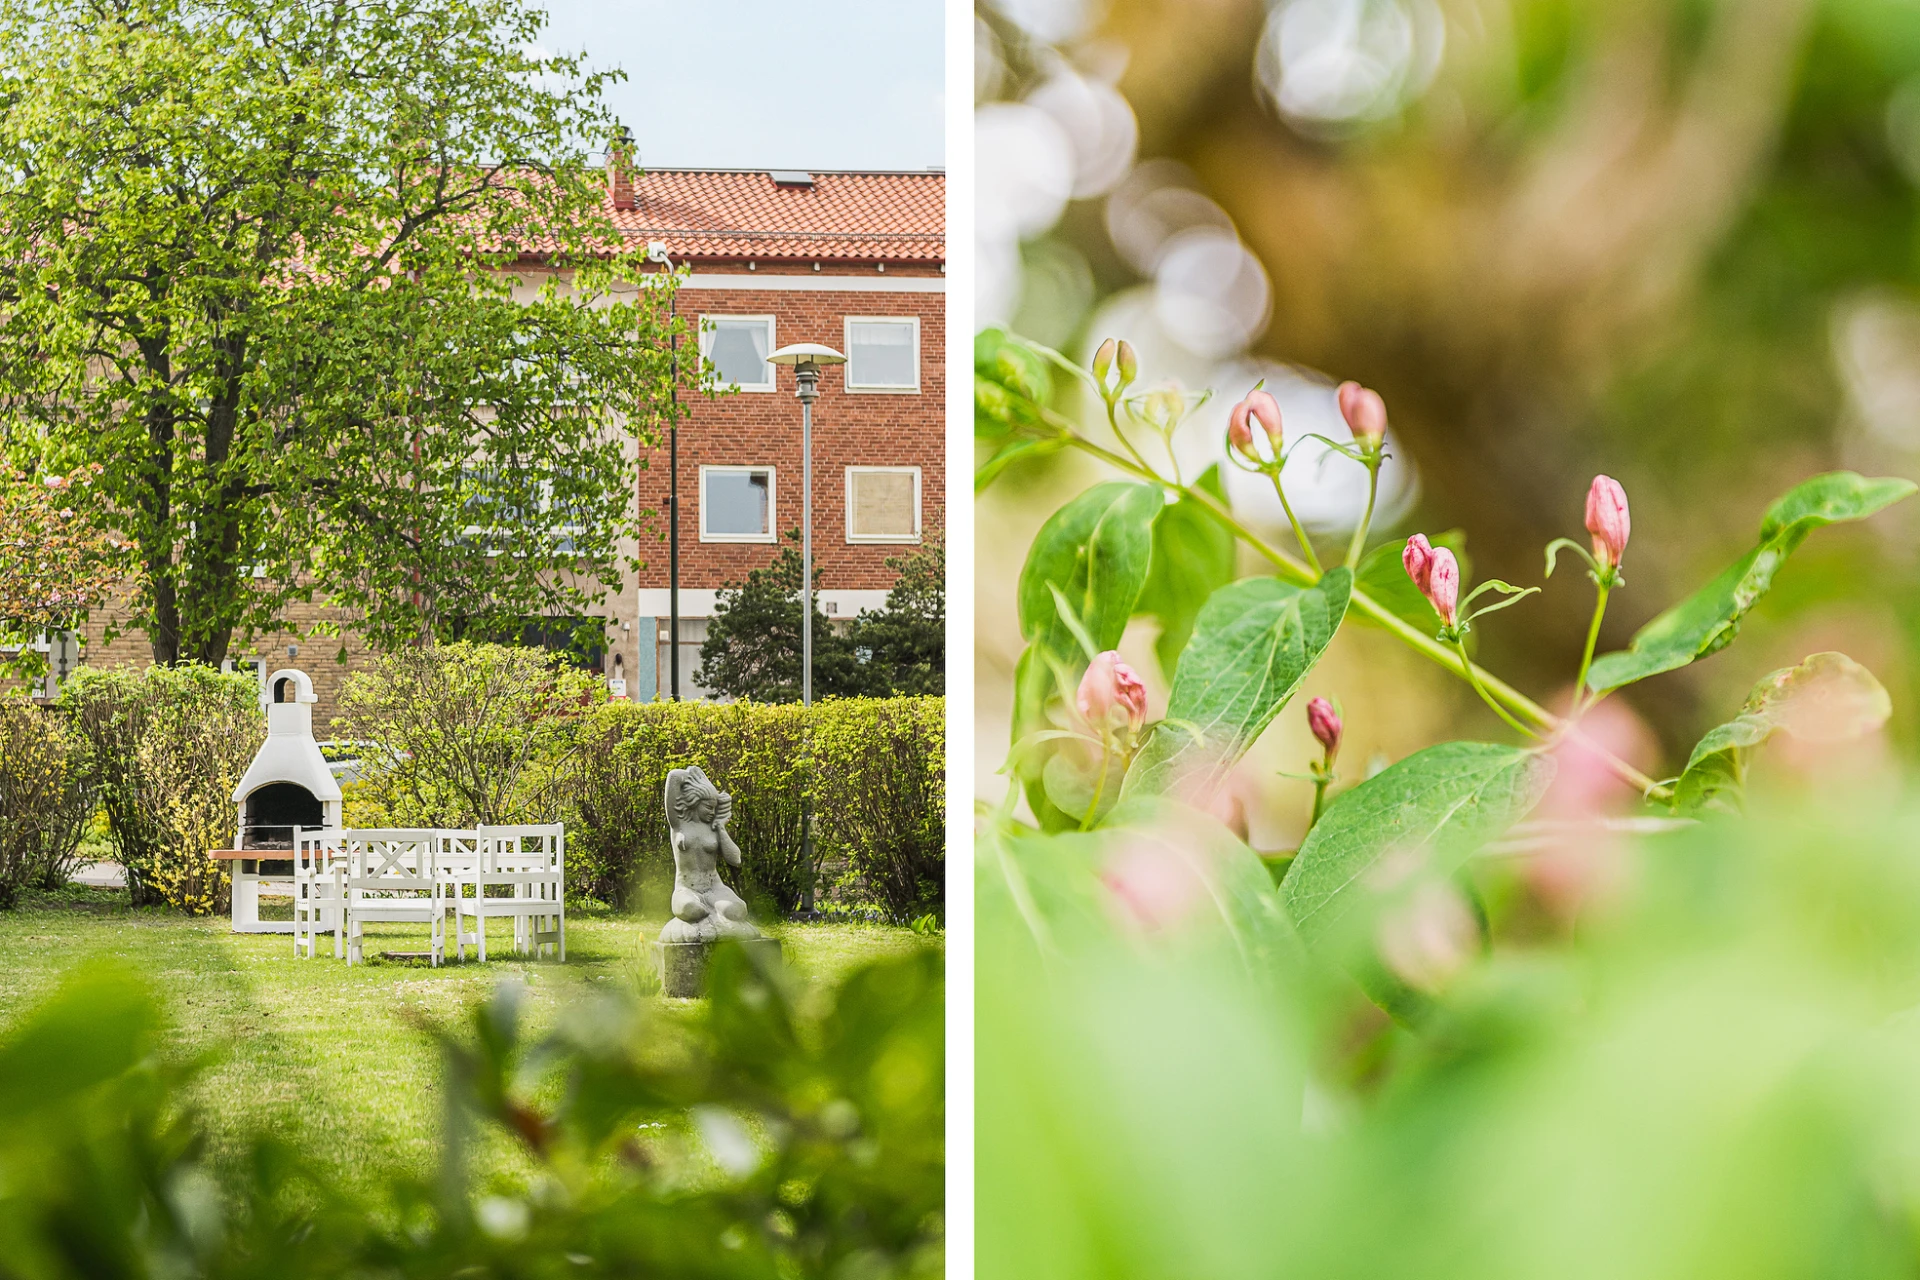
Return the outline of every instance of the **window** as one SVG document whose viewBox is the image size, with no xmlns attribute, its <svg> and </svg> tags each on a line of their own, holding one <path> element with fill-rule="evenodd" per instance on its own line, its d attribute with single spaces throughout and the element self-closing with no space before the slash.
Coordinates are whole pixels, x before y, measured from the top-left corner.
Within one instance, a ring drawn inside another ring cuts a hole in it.
<svg viewBox="0 0 1920 1280">
<path fill-rule="evenodd" d="M 709 542 L 775 542 L 774 524 L 775 474 L 773 467 L 705 466 L 701 468 L 700 538 Z"/>
<path fill-rule="evenodd" d="M 847 469 L 847 541 L 852 542 L 912 543 L 920 541 L 920 470 L 916 467 L 852 467 Z"/>
<path fill-rule="evenodd" d="M 703 316 L 701 320 L 701 354 L 713 367 L 712 379 L 717 387 L 735 387 L 744 391 L 771 391 L 775 390 L 774 367 L 765 361 L 774 348 L 774 318 L 770 316 Z"/>
<path fill-rule="evenodd" d="M 918 392 L 919 319 L 910 317 L 899 318 L 847 317 L 845 324 L 848 364 L 846 370 L 845 386 L 848 391 L 890 392 Z"/>
</svg>

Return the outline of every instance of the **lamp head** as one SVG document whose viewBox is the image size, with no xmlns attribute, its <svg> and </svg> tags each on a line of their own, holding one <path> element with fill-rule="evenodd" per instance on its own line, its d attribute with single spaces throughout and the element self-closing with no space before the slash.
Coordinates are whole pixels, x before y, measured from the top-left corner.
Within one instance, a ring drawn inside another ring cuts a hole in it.
<svg viewBox="0 0 1920 1280">
<path fill-rule="evenodd" d="M 821 365 L 846 363 L 847 357 L 830 347 L 813 343 L 799 343 L 780 348 L 766 357 L 768 363 L 794 366 L 797 384 L 797 397 L 808 403 L 817 398 L 819 369 Z"/>
<path fill-rule="evenodd" d="M 846 364 L 847 357 L 833 348 L 814 343 L 797 343 L 780 348 L 766 357 L 767 362 L 778 365 L 800 366 L 805 364 L 822 365 Z"/>
</svg>

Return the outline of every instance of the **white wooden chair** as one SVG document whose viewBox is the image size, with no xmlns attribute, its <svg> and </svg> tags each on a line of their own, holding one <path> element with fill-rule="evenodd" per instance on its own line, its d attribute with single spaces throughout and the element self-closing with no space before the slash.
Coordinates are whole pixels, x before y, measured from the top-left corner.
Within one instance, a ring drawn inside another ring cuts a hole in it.
<svg viewBox="0 0 1920 1280">
<path fill-rule="evenodd" d="M 371 923 L 423 923 L 429 925 L 431 965 L 438 966 L 445 960 L 446 879 L 437 866 L 438 832 L 430 829 L 393 829 L 389 830 L 352 830 L 341 833 L 348 861 L 344 900 L 346 961 L 351 965 L 363 959 L 364 925 Z"/>
<path fill-rule="evenodd" d="M 312 830 L 294 827 L 294 943 L 296 956 L 315 958 L 318 935 L 330 928 L 334 941 L 334 958 L 341 958 L 344 952 L 345 884 L 349 864 L 340 829 Z"/>
<path fill-rule="evenodd" d="M 491 918 L 513 919 L 515 953 L 539 955 L 543 947 L 553 945 L 557 960 L 565 962 L 564 824 L 479 826 L 479 863 L 473 870 L 446 872 L 455 919 L 455 954 L 464 959 L 466 945 L 475 944 L 480 962 L 487 959 L 486 921 Z M 489 896 L 489 889 L 507 889 L 511 896 Z M 474 922 L 470 933 L 467 920 Z"/>
</svg>

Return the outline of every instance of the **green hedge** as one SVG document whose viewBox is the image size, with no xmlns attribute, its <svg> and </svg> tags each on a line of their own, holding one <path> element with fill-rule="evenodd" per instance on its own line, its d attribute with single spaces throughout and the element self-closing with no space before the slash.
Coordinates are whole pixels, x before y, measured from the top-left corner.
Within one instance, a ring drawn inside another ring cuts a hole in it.
<svg viewBox="0 0 1920 1280">
<path fill-rule="evenodd" d="M 743 866 L 722 873 L 762 913 L 794 911 L 818 867 L 807 866 L 804 837 L 807 806 L 818 797 L 816 859 L 844 858 L 854 895 L 878 904 L 899 924 L 944 911 L 944 707 L 939 697 L 827 700 L 808 711 L 795 704 L 605 701 L 599 683 L 534 649 L 462 643 L 390 654 L 348 680 L 336 730 L 374 743 L 365 780 L 346 788 L 347 825 L 464 826 L 477 822 L 567 822 L 569 886 L 578 894 L 621 906 L 665 907 L 673 876 L 662 790 L 669 770 L 697 764 L 734 799 L 731 833 L 743 852 Z"/>
<path fill-rule="evenodd" d="M 822 838 L 846 856 L 850 873 L 863 895 L 883 905 L 893 922 L 905 924 L 930 913 L 944 920 L 945 788 L 944 698 L 933 697 L 833 701 L 816 706 L 812 746 L 817 768 L 817 828 Z"/>
<path fill-rule="evenodd" d="M 809 874 L 804 851 L 804 818 L 809 800 L 817 802 L 816 858 L 845 855 L 855 892 L 882 905 L 902 925 L 925 913 L 944 914 L 944 718 L 941 698 L 828 700 L 808 711 L 793 704 L 610 703 L 590 716 L 559 793 L 569 797 L 569 877 L 585 893 L 620 905 L 671 883 L 672 863 L 663 803 L 664 780 L 671 769 L 697 764 L 735 799 L 731 833 L 743 851 L 743 867 L 732 875 L 737 890 L 784 913 L 800 905 Z"/>
</svg>

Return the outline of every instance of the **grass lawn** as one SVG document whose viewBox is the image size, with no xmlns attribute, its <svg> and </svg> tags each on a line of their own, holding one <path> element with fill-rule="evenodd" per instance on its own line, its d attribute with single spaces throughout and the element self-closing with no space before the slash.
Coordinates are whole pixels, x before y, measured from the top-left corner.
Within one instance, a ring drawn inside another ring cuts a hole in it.
<svg viewBox="0 0 1920 1280">
<path fill-rule="evenodd" d="M 210 1058 L 195 1087 L 220 1155 L 237 1154 L 245 1135 L 268 1128 L 300 1144 L 320 1166 L 353 1183 L 398 1165 L 424 1175 L 435 1161 L 441 1104 L 438 1061 L 421 1022 L 451 1023 L 505 980 L 527 984 L 526 1015 L 534 1027 L 548 1025 L 567 999 L 600 983 L 627 982 L 652 962 L 646 948 L 656 923 L 603 913 L 568 913 L 568 963 L 513 958 L 510 924 L 494 921 L 489 964 L 453 961 L 436 971 L 422 963 L 381 961 L 376 951 L 425 949 L 425 926 L 369 927 L 366 964 L 350 968 L 323 947 L 321 959 L 298 960 L 288 935 L 235 935 L 224 918 L 196 919 L 152 910 L 130 911 L 124 891 L 72 887 L 55 894 L 27 894 L 19 910 L 0 914 L 0 1034 L 55 987 L 64 973 L 87 959 L 103 956 L 147 977 L 168 1011 L 173 1049 Z M 881 925 L 787 925 L 766 929 L 781 938 L 806 1000 L 819 1001 L 844 971 L 868 960 L 933 944 L 910 931 Z M 696 1002 L 657 997 L 663 1035 Z M 478 1159 L 505 1174 L 517 1163 L 503 1140 Z"/>
</svg>

